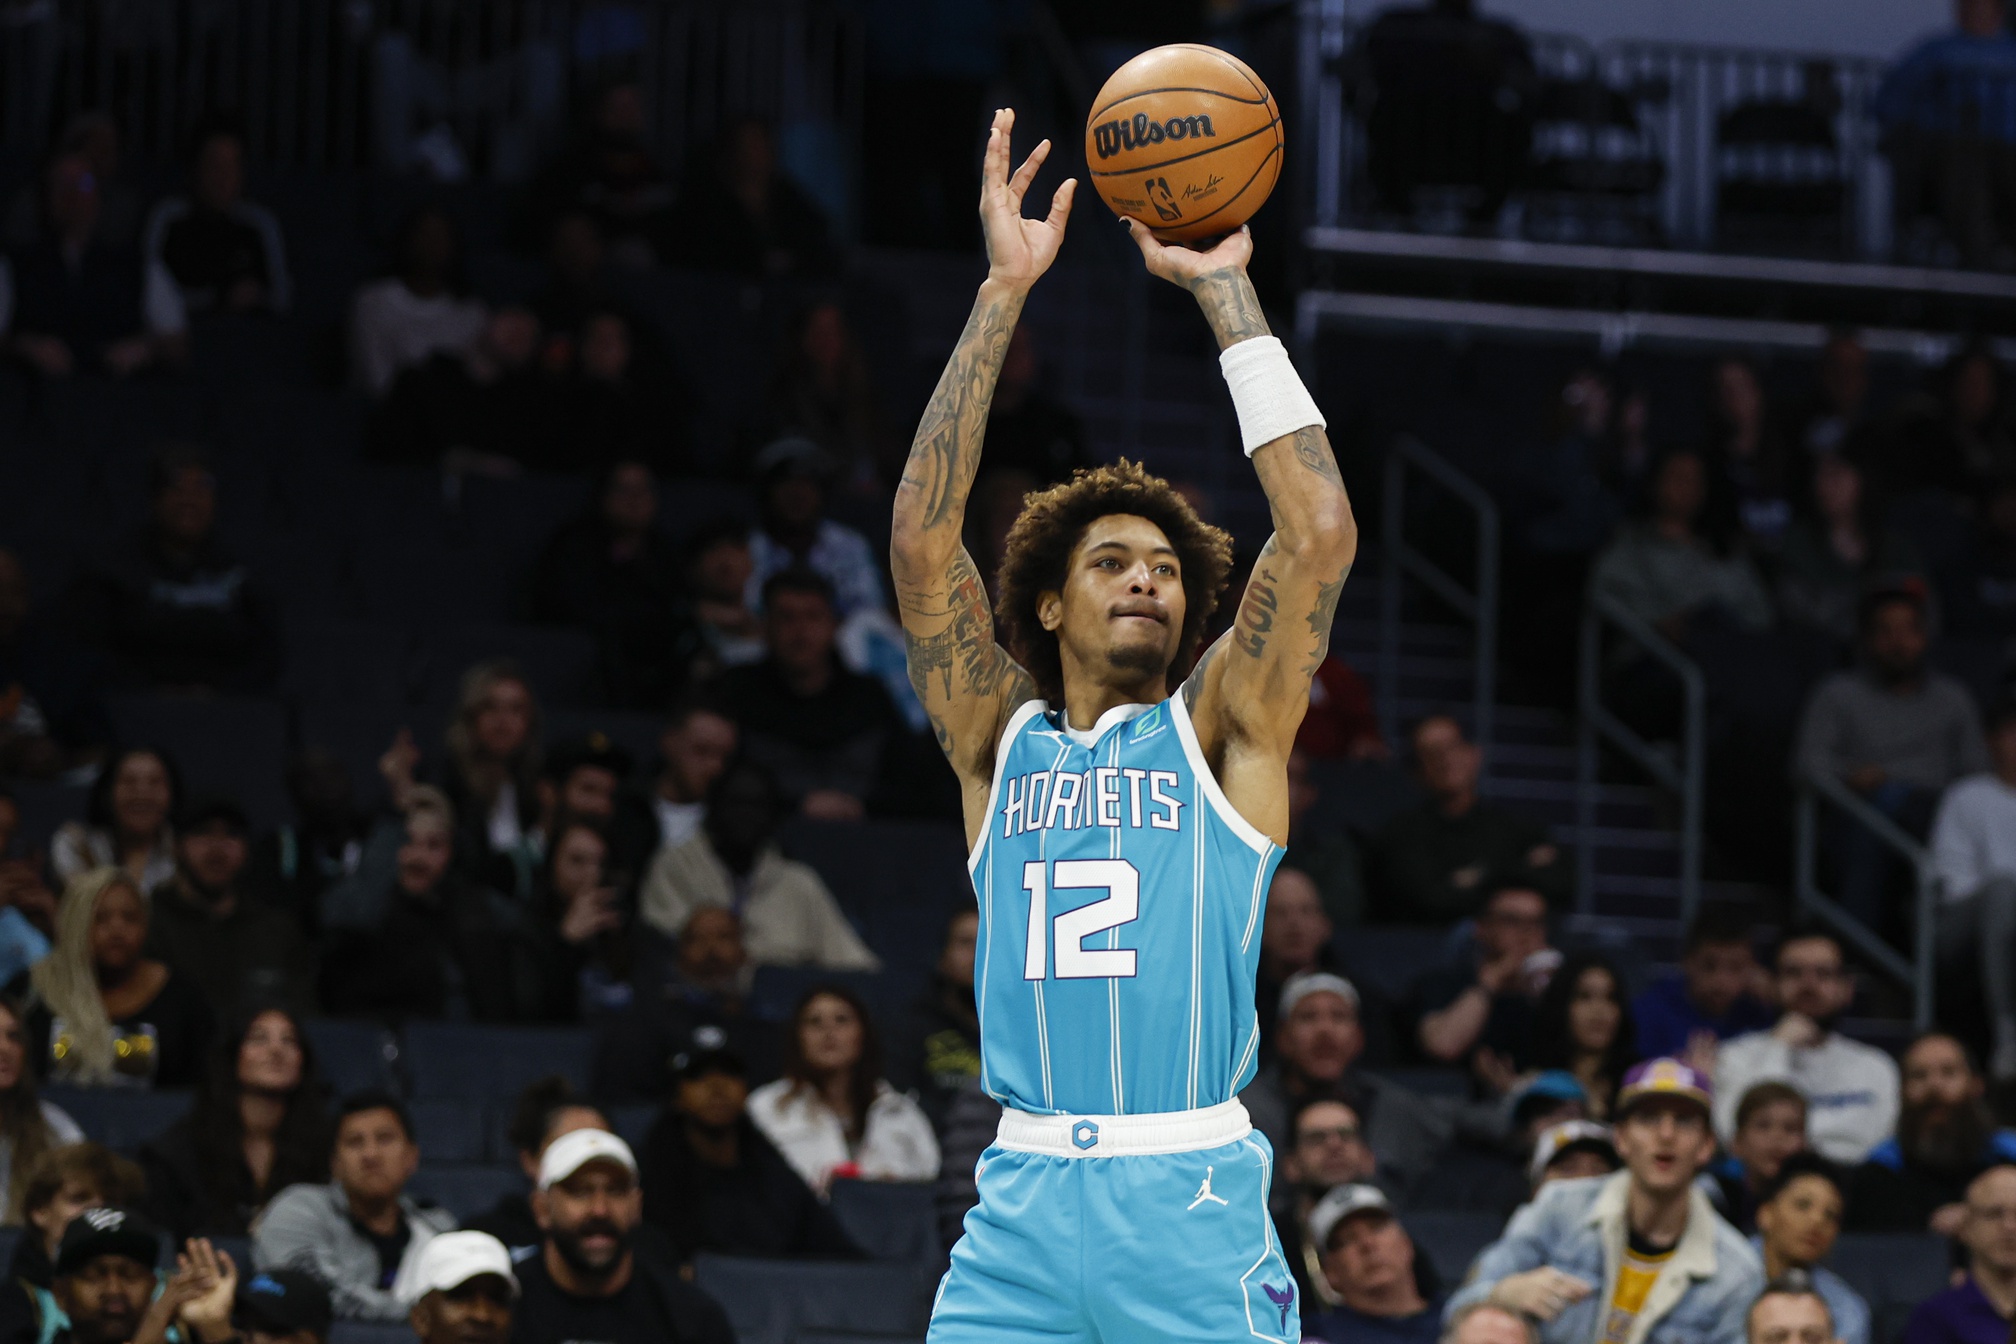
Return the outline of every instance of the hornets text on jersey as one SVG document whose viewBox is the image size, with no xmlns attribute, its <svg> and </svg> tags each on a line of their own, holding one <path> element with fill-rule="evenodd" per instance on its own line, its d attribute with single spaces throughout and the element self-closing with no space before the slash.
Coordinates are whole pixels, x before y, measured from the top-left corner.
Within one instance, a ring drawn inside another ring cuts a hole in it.
<svg viewBox="0 0 2016 1344">
<path fill-rule="evenodd" d="M 1254 989 L 1266 889 L 1282 851 L 1231 808 L 1207 765 L 1180 695 L 1158 704 L 1127 704 L 1108 711 L 1091 731 L 1067 729 L 1061 713 L 1031 701 L 1013 715 L 998 746 L 987 824 L 968 861 L 981 913 L 976 980 L 982 1047 L 982 1085 L 998 1102 L 1035 1114 L 1145 1114 L 1192 1110 L 1232 1100 L 1253 1074 L 1259 1042 Z"/>
</svg>

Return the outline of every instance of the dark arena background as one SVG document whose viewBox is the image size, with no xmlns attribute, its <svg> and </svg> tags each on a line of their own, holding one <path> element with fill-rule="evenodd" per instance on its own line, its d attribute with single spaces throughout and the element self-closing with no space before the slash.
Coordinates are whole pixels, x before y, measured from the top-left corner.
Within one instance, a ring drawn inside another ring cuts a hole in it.
<svg viewBox="0 0 2016 1344">
<path fill-rule="evenodd" d="M 1238 55 L 1273 90 L 1287 145 L 1277 187 L 1252 224 L 1258 296 L 1326 417 L 1361 539 L 1291 767 L 1292 829 L 1258 937 L 1260 1062 L 1242 1098 L 1277 1156 L 1272 1210 L 1311 1341 L 1604 1340 L 1540 1281 L 1501 1274 L 1540 1181 L 1617 1170 L 1625 1072 L 1655 1058 L 1715 1091 L 1693 1216 L 1733 1227 L 1711 1273 L 1816 1285 L 1842 1344 L 2001 1344 L 2015 1312 L 2016 894 L 2016 40 L 2002 2 L 1295 0 L 0 0 L 0 1293 L 0 1344 L 182 1340 L 828 1344 L 919 1341 L 1001 1110 L 979 1087 L 974 904 L 957 790 L 909 680 L 888 565 L 892 502 L 912 435 L 986 268 L 975 204 L 989 116 L 1013 106 L 1015 162 L 1051 138 L 1027 214 L 1076 175 L 1076 214 L 1007 351 L 965 529 L 988 583 L 1025 494 L 1121 457 L 1144 463 L 1235 539 L 1241 584 L 1270 529 L 1206 325 L 1085 187 L 1086 119 L 1109 72 L 1153 45 L 1202 41 Z M 1746 1339 L 1743 1308 L 1685 1333 L 1673 1305 L 1644 1340 Z"/>
</svg>

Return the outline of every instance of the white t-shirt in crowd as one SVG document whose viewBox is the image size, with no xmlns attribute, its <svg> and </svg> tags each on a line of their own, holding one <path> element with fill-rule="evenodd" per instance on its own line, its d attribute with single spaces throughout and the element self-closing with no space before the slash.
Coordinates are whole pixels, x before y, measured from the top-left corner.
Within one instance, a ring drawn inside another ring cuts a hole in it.
<svg viewBox="0 0 2016 1344">
<path fill-rule="evenodd" d="M 385 394 L 400 371 L 423 362 L 437 352 L 467 351 L 478 338 L 488 317 L 483 303 L 446 293 L 424 298 L 413 293 L 397 278 L 386 278 L 361 287 L 354 300 L 352 322 L 354 368 L 359 382 L 373 397 Z"/>
<path fill-rule="evenodd" d="M 1971 775 L 1953 784 L 1944 795 L 1932 830 L 1931 845 L 1933 864 L 1942 884 L 1943 900 L 1954 903 L 1971 897 L 1991 878 L 2002 877 L 2016 878 L 2016 789 L 1993 773 Z"/>
<path fill-rule="evenodd" d="M 756 1089 L 748 1098 L 748 1115 L 808 1184 L 824 1197 L 835 1168 L 852 1161 L 863 1178 L 896 1181 L 931 1181 L 939 1175 L 940 1151 L 928 1119 L 914 1101 L 882 1081 L 869 1108 L 861 1140 L 850 1149 L 840 1117 L 811 1088 L 781 1078 Z"/>
<path fill-rule="evenodd" d="M 661 848 L 671 848 L 683 843 L 697 833 L 705 814 L 705 803 L 676 803 L 654 793 L 653 801 L 661 838 Z"/>
</svg>

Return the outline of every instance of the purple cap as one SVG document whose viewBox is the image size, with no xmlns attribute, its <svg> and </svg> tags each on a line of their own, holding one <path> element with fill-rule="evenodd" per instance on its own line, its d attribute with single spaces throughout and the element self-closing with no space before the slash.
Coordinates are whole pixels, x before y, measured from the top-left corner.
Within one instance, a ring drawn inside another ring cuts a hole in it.
<svg viewBox="0 0 2016 1344">
<path fill-rule="evenodd" d="M 1614 1109 L 1614 1117 L 1620 1120 L 1637 1101 L 1660 1097 L 1676 1097 L 1696 1102 L 1705 1110 L 1712 1110 L 1712 1085 L 1702 1074 L 1676 1059 L 1662 1057 L 1643 1062 L 1628 1070 L 1620 1087 Z"/>
</svg>

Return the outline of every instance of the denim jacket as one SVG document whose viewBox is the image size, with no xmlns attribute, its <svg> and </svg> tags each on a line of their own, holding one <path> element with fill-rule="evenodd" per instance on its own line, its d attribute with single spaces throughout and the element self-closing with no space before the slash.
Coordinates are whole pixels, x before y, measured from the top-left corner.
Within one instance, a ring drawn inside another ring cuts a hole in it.
<svg viewBox="0 0 2016 1344">
<path fill-rule="evenodd" d="M 1482 1253 L 1471 1281 L 1449 1301 L 1449 1312 L 1488 1298 L 1499 1279 L 1546 1266 L 1585 1280 L 1596 1290 L 1540 1327 L 1542 1344 L 1595 1344 L 1602 1338 L 1627 1241 L 1628 1171 L 1610 1176 L 1552 1183 L 1515 1214 L 1502 1237 Z M 1745 1344 L 1747 1312 L 1764 1286 L 1760 1260 L 1742 1236 L 1716 1214 L 1705 1193 L 1690 1188 L 1688 1226 L 1621 1344 Z"/>
</svg>

